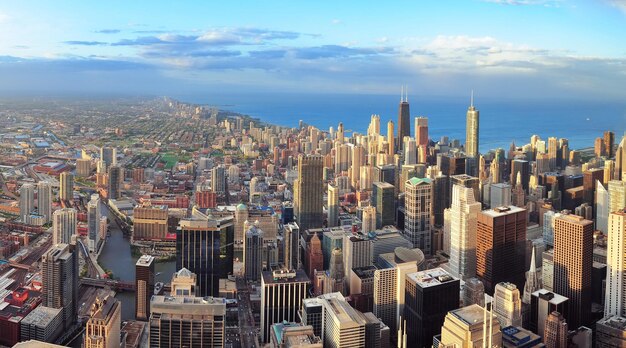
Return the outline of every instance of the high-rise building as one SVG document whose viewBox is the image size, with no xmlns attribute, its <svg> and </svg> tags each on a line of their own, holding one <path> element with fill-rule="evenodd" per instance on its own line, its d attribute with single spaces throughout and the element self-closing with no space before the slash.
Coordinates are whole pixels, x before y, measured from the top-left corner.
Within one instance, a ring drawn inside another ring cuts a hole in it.
<svg viewBox="0 0 626 348">
<path fill-rule="evenodd" d="M 270 337 L 270 328 L 272 324 L 284 321 L 296 321 L 298 310 L 302 308 L 303 299 L 307 297 L 311 282 L 302 270 L 286 270 L 280 270 L 266 271 L 262 272 L 261 283 L 261 320 L 260 324 L 261 332 L 261 342 L 268 342 Z"/>
<path fill-rule="evenodd" d="M 568 347 L 568 324 L 562 314 L 558 312 L 552 312 L 547 318 L 545 322 L 544 336 L 544 343 L 547 348 L 561 348 Z"/>
<path fill-rule="evenodd" d="M 343 253 L 344 261 L 343 259 L 346 290 L 348 294 L 350 290 L 350 283 L 349 281 L 350 271 L 355 268 L 368 266 L 372 265 L 373 244 L 371 239 L 366 235 L 359 233 L 349 235 L 345 235 L 343 243 L 344 248 Z"/>
<path fill-rule="evenodd" d="M 502 334 L 499 322 L 495 314 L 476 304 L 475 304 L 451 311 L 446 315 L 444 323 L 441 329 L 441 340 L 438 347 L 458 347 L 462 348 L 485 347 L 502 347 Z"/>
<path fill-rule="evenodd" d="M 516 207 L 510 206 L 486 210 L 478 214 L 477 225 L 477 277 L 484 283 L 486 292 L 492 294 L 497 283 L 504 282 L 511 282 L 522 287 L 524 283 L 527 216 L 527 210 Z"/>
<path fill-rule="evenodd" d="M 324 293 L 335 293 L 333 292 L 345 293 L 344 279 L 346 278 L 346 274 L 344 273 L 343 252 L 341 248 L 336 248 L 332 250 L 330 260 L 329 269 L 326 273 L 326 276 L 324 280 Z"/>
<path fill-rule="evenodd" d="M 40 181 L 37 186 L 37 210 L 39 215 L 42 216 L 45 222 L 50 222 L 52 218 L 52 187 L 50 181 Z"/>
<path fill-rule="evenodd" d="M 593 248 L 593 222 L 576 215 L 563 215 L 555 219 L 554 266 L 554 292 L 569 298 L 569 307 L 567 317 L 569 324 L 576 328 L 582 325 L 587 325 L 589 321 L 591 312 L 592 282 Z"/>
<path fill-rule="evenodd" d="M 474 107 L 473 98 L 473 91 L 470 105 L 467 111 L 466 120 L 466 135 L 465 152 L 468 157 L 476 159 L 478 158 L 479 148 L 479 111 Z"/>
<path fill-rule="evenodd" d="M 133 240 L 162 240 L 167 237 L 168 229 L 168 206 L 164 205 L 158 205 L 145 204 L 136 206 L 133 210 Z"/>
<path fill-rule="evenodd" d="M 328 187 L 327 201 L 328 215 L 328 227 L 332 227 L 337 226 L 338 222 L 339 212 L 339 188 L 335 185 L 329 184 Z"/>
<path fill-rule="evenodd" d="M 607 158 L 611 158 L 615 155 L 614 146 L 614 133 L 610 131 L 605 131 L 603 135 L 603 140 Z"/>
<path fill-rule="evenodd" d="M 100 159 L 104 162 L 105 166 L 106 170 L 107 169 L 111 166 L 115 166 L 117 163 L 117 149 L 113 147 L 101 147 L 100 152 Z"/>
<path fill-rule="evenodd" d="M 225 298 L 209 297 L 198 297 L 190 296 L 180 297 L 160 296 L 154 295 L 151 301 L 151 315 L 149 323 L 149 348 L 190 347 L 224 347 L 225 343 L 226 308 L 226 302 Z"/>
<path fill-rule="evenodd" d="M 171 296 L 176 297 L 198 297 L 197 279 L 197 275 L 184 268 L 183 268 L 176 272 L 172 275 L 171 286 Z"/>
<path fill-rule="evenodd" d="M 73 200 L 74 184 L 74 175 L 68 172 L 62 172 L 59 177 L 59 200 L 71 201 Z"/>
<path fill-rule="evenodd" d="M 77 219 L 76 210 L 72 208 L 62 208 L 54 212 L 52 217 L 53 227 L 53 244 L 60 244 L 58 243 L 69 244 L 71 241 L 71 237 L 77 233 Z"/>
<path fill-rule="evenodd" d="M 219 279 L 225 279 L 233 268 L 233 243 L 234 229 L 233 218 L 229 216 L 223 217 L 203 217 L 194 217 L 180 220 L 176 233 L 176 269 L 186 268 L 197 275 L 200 296 L 213 296 L 219 294 Z"/>
<path fill-rule="evenodd" d="M 611 212 L 609 216 L 608 242 L 606 251 L 607 259 L 606 263 L 607 265 L 606 288 L 604 317 L 617 316 L 626 317 L 626 299 L 624 296 L 626 289 L 626 209 L 621 211 Z"/>
<path fill-rule="evenodd" d="M 19 191 L 20 195 L 19 204 L 20 212 L 20 216 L 23 222 L 29 223 L 29 215 L 33 212 L 34 208 L 34 185 L 29 183 L 25 183 L 20 187 Z"/>
<path fill-rule="evenodd" d="M 324 328 L 323 333 L 324 347 L 338 348 L 349 347 L 357 348 L 358 347 L 366 347 L 366 319 L 364 315 L 349 305 L 346 301 L 336 297 L 328 297 L 323 300 Z"/>
<path fill-rule="evenodd" d="M 593 204 L 595 195 L 596 185 L 598 181 L 603 182 L 604 178 L 604 170 L 600 168 L 593 168 L 583 172 L 583 201 L 589 204 Z"/>
<path fill-rule="evenodd" d="M 270 342 L 270 347 L 283 348 L 291 347 L 322 348 L 323 346 L 320 337 L 316 336 L 313 331 L 313 327 L 309 325 L 303 325 L 295 323 L 281 322 L 281 323 L 272 324 Z"/>
<path fill-rule="evenodd" d="M 465 174 L 460 174 L 458 175 L 454 175 L 450 176 L 450 181 L 449 198 L 447 207 L 450 207 L 452 196 L 452 186 L 456 185 L 464 187 L 471 188 L 473 191 L 475 201 L 480 202 L 481 193 L 480 188 L 480 182 L 478 177 L 472 176 Z"/>
<path fill-rule="evenodd" d="M 154 292 L 155 278 L 155 257 L 148 255 L 143 255 L 137 260 L 135 270 L 136 270 L 135 283 L 136 287 L 135 306 L 136 319 L 147 321 L 150 317 L 150 300 Z"/>
<path fill-rule="evenodd" d="M 490 206 L 493 207 L 508 206 L 512 204 L 511 195 L 512 194 L 511 185 L 504 183 L 497 183 L 490 186 Z"/>
<path fill-rule="evenodd" d="M 395 153 L 395 149 L 394 130 L 394 124 L 392 120 L 389 120 L 387 124 L 387 155 L 390 156 L 386 158 L 388 158 L 392 157 Z"/>
<path fill-rule="evenodd" d="M 376 208 L 373 206 L 368 206 L 363 208 L 361 222 L 362 220 L 361 231 L 365 234 L 376 230 Z"/>
<path fill-rule="evenodd" d="M 284 258 L 284 264 L 286 268 L 293 269 L 299 269 L 301 264 L 300 247 L 300 229 L 296 222 L 291 222 L 284 225 L 283 240 L 284 246 L 283 250 Z"/>
<path fill-rule="evenodd" d="M 448 312 L 459 308 L 459 299 L 460 281 L 441 268 L 436 268 L 430 270 L 407 274 L 405 279 L 406 285 L 406 302 L 404 307 L 403 318 L 406 322 L 407 329 L 407 347 L 430 347 L 433 341 L 433 337 L 439 333 Z"/>
<path fill-rule="evenodd" d="M 211 190 L 219 195 L 225 195 L 227 190 L 227 181 L 226 170 L 223 166 L 219 165 L 211 169 Z"/>
<path fill-rule="evenodd" d="M 521 327 L 522 323 L 522 318 L 521 313 L 522 303 L 519 290 L 514 284 L 505 282 L 496 284 L 494 294 L 494 311 L 500 322 L 501 327 L 516 326 Z"/>
<path fill-rule="evenodd" d="M 530 166 L 528 161 L 519 159 L 514 159 L 511 163 L 511 168 L 510 183 L 515 183 L 519 172 L 520 174 L 523 188 L 525 192 L 528 192 L 529 185 L 530 171 Z"/>
<path fill-rule="evenodd" d="M 323 157 L 318 155 L 300 155 L 298 158 L 298 177 L 294 182 L 294 212 L 296 216 L 298 225 L 302 231 L 311 228 L 321 227 L 323 222 Z"/>
<path fill-rule="evenodd" d="M 428 148 L 429 143 L 428 122 L 428 117 L 416 117 L 415 120 L 415 136 L 416 144 L 418 148 L 418 154 L 417 158 L 419 163 L 423 163 L 426 161 L 422 161 L 422 158 L 426 159 Z"/>
<path fill-rule="evenodd" d="M 123 178 L 121 168 L 117 166 L 110 166 L 108 172 L 108 199 L 118 199 L 120 196 L 120 185 Z"/>
<path fill-rule="evenodd" d="M 378 229 L 388 225 L 393 225 L 395 221 L 395 187 L 389 183 L 383 182 L 374 182 L 371 201 L 376 210 L 376 225 Z"/>
<path fill-rule="evenodd" d="M 401 95 L 401 100 L 399 105 L 398 118 L 398 150 L 402 152 L 403 141 L 404 137 L 410 137 L 410 129 L 411 125 L 410 118 L 410 109 L 408 101 L 408 94 L 406 91 L 403 99 Z M 393 142 L 390 142 L 390 146 L 393 146 Z"/>
<path fill-rule="evenodd" d="M 609 212 L 617 211 L 626 208 L 626 181 L 613 180 L 608 183 L 609 203 Z"/>
<path fill-rule="evenodd" d="M 257 282 L 260 281 L 261 276 L 261 272 L 263 269 L 263 238 L 264 234 L 262 230 L 253 224 L 249 228 L 246 233 L 246 237 L 244 240 L 244 256 L 243 260 L 244 264 L 244 273 L 247 281 Z"/>
<path fill-rule="evenodd" d="M 476 276 L 476 242 L 477 234 L 476 230 L 478 214 L 481 212 L 481 204 L 475 201 L 473 190 L 459 185 L 454 185 L 453 190 L 452 205 L 448 212 L 450 217 L 444 224 L 449 224 L 450 232 L 450 252 L 449 267 L 452 274 L 465 280 Z"/>
<path fill-rule="evenodd" d="M 76 321 L 77 317 L 78 301 L 78 289 L 79 285 L 78 280 L 79 271 L 78 260 L 78 251 L 75 243 L 71 244 L 57 244 L 51 247 L 42 257 L 41 265 L 42 283 L 42 305 L 51 308 L 62 308 L 62 325 L 65 330 L 70 329 Z"/>
<path fill-rule="evenodd" d="M 86 324 L 84 348 L 119 348 L 121 341 L 120 331 L 121 323 L 121 302 L 111 296 L 108 296 L 103 299 L 97 298 L 91 309 L 90 316 Z"/>
<path fill-rule="evenodd" d="M 594 211 L 595 215 L 595 226 L 596 230 L 602 231 L 604 234 L 608 233 L 608 224 L 610 200 L 609 193 L 603 184 L 598 181 L 596 183 L 597 187 L 596 188 L 595 207 Z"/>
<path fill-rule="evenodd" d="M 324 268 L 324 258 L 322 250 L 322 244 L 317 233 L 313 233 L 313 235 L 308 246 L 307 253 L 307 274 L 312 278 L 316 270 L 321 272 Z"/>
<path fill-rule="evenodd" d="M 544 337 L 545 321 L 552 312 L 557 311 L 567 317 L 568 305 L 568 300 L 566 297 L 556 294 L 545 289 L 540 289 L 532 294 L 531 301 L 531 314 L 529 322 L 529 329 L 543 337 Z"/>
<path fill-rule="evenodd" d="M 406 181 L 405 186 L 405 213 L 404 234 L 405 238 L 411 242 L 414 248 L 419 248 L 427 255 L 432 255 L 431 243 L 432 198 L 433 189 L 432 181 L 426 177 L 422 179 L 415 177 Z"/>
<path fill-rule="evenodd" d="M 87 214 L 88 232 L 89 246 L 92 251 L 97 249 L 99 243 L 100 233 L 100 225 L 101 215 L 100 198 L 98 194 L 92 194 L 90 200 L 87 205 Z"/>
<path fill-rule="evenodd" d="M 596 347 L 601 348 L 611 348 L 626 347 L 626 318 L 620 316 L 606 317 L 596 323 Z"/>
<path fill-rule="evenodd" d="M 77 159 L 76 162 L 76 174 L 80 177 L 88 177 L 91 173 L 91 159 Z"/>
</svg>

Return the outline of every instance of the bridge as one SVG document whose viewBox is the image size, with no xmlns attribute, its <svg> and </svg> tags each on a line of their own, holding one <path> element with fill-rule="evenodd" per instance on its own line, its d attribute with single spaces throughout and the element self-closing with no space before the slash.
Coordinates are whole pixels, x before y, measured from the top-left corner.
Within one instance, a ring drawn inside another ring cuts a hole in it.
<svg viewBox="0 0 626 348">
<path fill-rule="evenodd" d="M 22 269 L 28 271 L 29 271 L 31 267 L 28 265 L 12 262 L 11 263 L 10 261 L 9 266 L 16 268 Z"/>
<path fill-rule="evenodd" d="M 134 282 L 127 282 L 109 279 L 81 278 L 81 284 L 83 285 L 102 288 L 108 287 L 116 291 L 129 291 L 133 292 L 137 290 Z"/>
</svg>

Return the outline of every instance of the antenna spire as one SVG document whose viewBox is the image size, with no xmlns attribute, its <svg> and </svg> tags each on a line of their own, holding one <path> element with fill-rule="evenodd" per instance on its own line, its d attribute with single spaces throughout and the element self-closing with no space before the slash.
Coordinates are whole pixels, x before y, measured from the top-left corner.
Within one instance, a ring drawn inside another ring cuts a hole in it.
<svg viewBox="0 0 626 348">
<path fill-rule="evenodd" d="M 401 88 L 401 101 L 400 99 L 401 103 L 403 101 L 404 91 L 404 85 L 402 85 Z"/>
<path fill-rule="evenodd" d="M 471 93 L 471 105 L 469 106 L 473 107 L 474 105 L 474 93 L 472 88 Z"/>
<path fill-rule="evenodd" d="M 409 103 L 408 102 L 408 84 L 405 88 L 405 102 Z"/>
</svg>

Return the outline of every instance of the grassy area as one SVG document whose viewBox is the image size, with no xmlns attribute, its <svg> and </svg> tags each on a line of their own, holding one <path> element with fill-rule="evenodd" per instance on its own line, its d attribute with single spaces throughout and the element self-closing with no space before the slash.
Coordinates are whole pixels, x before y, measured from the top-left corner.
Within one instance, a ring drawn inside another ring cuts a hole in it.
<svg viewBox="0 0 626 348">
<path fill-rule="evenodd" d="M 178 156 L 174 154 L 170 153 L 166 153 L 161 157 L 161 161 L 165 163 L 165 168 L 167 169 L 171 169 L 177 162 L 178 164 Z"/>
</svg>

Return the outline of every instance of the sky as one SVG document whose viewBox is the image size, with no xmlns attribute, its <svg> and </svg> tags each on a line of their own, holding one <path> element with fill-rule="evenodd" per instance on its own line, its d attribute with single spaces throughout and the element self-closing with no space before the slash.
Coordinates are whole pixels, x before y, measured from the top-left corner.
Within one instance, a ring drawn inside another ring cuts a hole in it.
<svg viewBox="0 0 626 348">
<path fill-rule="evenodd" d="M 126 94 L 130 95 L 292 93 L 400 94 L 400 85 L 408 85 L 409 93 L 427 96 L 466 96 L 471 88 L 494 98 L 550 98 L 618 101 L 626 99 L 626 0 L 484 0 L 326 1 L 33 1 L 0 2 L 0 94 Z"/>
</svg>

